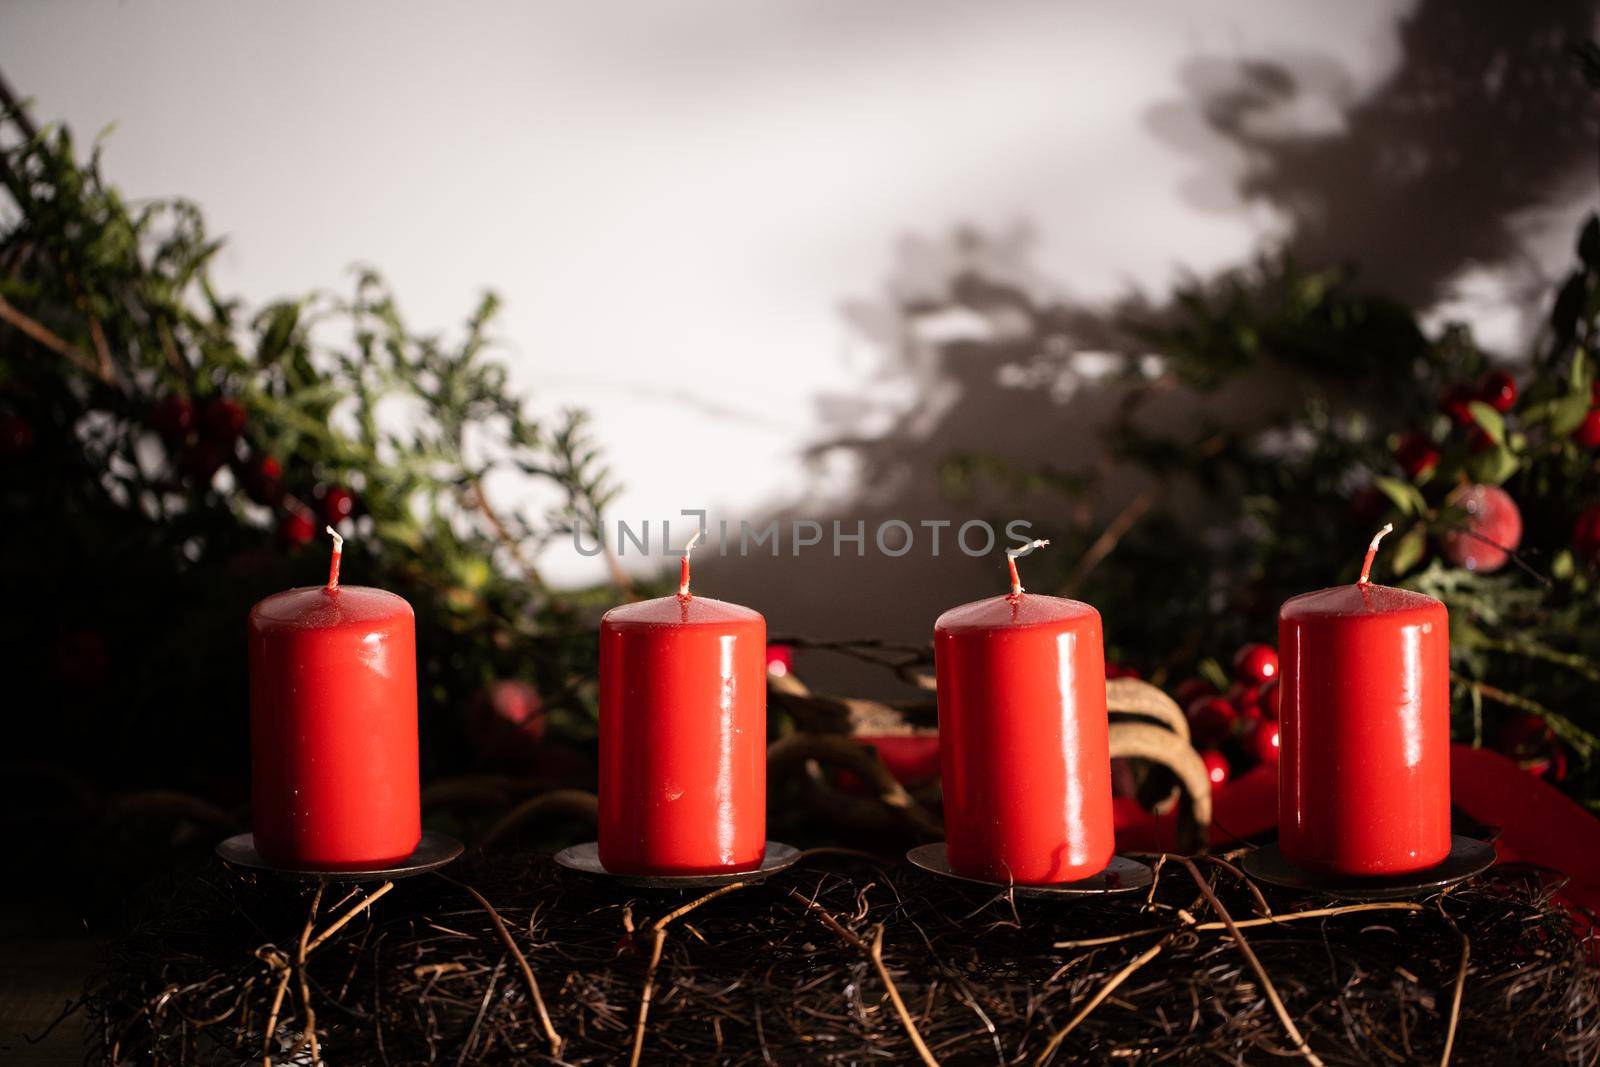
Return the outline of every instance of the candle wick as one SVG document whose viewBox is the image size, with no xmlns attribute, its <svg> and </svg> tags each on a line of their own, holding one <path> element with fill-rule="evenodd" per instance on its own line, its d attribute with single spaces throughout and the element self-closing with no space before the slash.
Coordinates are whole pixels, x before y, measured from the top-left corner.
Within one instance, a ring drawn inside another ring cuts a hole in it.
<svg viewBox="0 0 1600 1067">
<path fill-rule="evenodd" d="M 1024 545 L 1006 550 L 1007 561 L 1011 586 L 1010 597 L 1018 597 L 1024 592 L 1016 565 L 1016 559 L 1031 554 L 1035 549 L 1050 545 L 1050 541 L 1041 539 L 1030 542 Z"/>
<path fill-rule="evenodd" d="M 677 596 L 684 601 L 690 598 L 690 553 L 700 539 L 702 531 L 697 530 L 686 545 L 683 551 L 680 564 L 680 582 Z"/>
<path fill-rule="evenodd" d="M 333 545 L 330 562 L 329 576 L 326 588 L 330 591 L 337 590 L 344 538 L 331 525 L 324 528 L 333 540 Z"/>
<path fill-rule="evenodd" d="M 1376 533 L 1368 547 L 1358 582 L 1359 585 L 1366 586 L 1370 581 L 1370 572 L 1381 540 L 1393 530 L 1393 523 L 1386 525 Z"/>
</svg>

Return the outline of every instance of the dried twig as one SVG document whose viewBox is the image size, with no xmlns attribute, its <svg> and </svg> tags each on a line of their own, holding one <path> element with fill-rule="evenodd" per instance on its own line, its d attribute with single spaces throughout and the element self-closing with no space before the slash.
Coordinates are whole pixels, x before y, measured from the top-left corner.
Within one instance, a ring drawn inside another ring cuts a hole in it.
<svg viewBox="0 0 1600 1067">
<path fill-rule="evenodd" d="M 709 902 L 743 887 L 750 883 L 742 882 L 733 882 L 718 888 L 670 912 L 651 924 L 652 941 L 651 954 L 642 991 L 629 1067 L 637 1067 L 642 1051 L 649 1008 L 653 995 L 656 972 L 659 965 L 666 936 L 666 927 L 671 923 Z"/>
<path fill-rule="evenodd" d="M 394 883 L 390 880 L 364 897 L 310 941 L 305 951 L 308 955 L 351 921 L 369 908 L 378 900 L 394 888 Z"/>
<path fill-rule="evenodd" d="M 559 1057 L 563 1042 L 555 1029 L 536 978 L 530 965 L 498 912 L 488 900 L 472 887 L 440 874 L 440 877 L 455 884 L 467 892 L 489 916 L 498 934 L 518 964 L 534 1005 L 553 1057 Z"/>
<path fill-rule="evenodd" d="M 848 943 L 868 956 L 885 985 L 887 992 L 908 1035 L 924 1064 L 936 1067 L 937 1062 L 921 1036 L 887 968 L 883 963 L 881 942 L 883 930 L 881 923 L 875 927 L 872 943 L 865 941 L 838 921 L 833 915 L 816 903 L 791 889 L 790 896 L 799 901 L 826 925 Z"/>
<path fill-rule="evenodd" d="M 1287 1010 L 1274 984 L 1228 911 L 1220 901 L 1212 888 L 1193 862 L 1186 857 L 1178 856 L 1177 860 L 1184 865 L 1214 911 L 1226 926 L 1234 941 L 1258 978 L 1264 992 L 1287 1033 L 1303 1057 L 1315 1067 L 1324 1067 L 1323 1062 L 1311 1049 Z"/>
<path fill-rule="evenodd" d="M 86 373 L 107 384 L 111 382 L 109 369 L 103 367 L 93 358 L 20 310 L 0 296 L 0 318 L 42 346 L 63 357 Z"/>
<path fill-rule="evenodd" d="M 1184 924 L 1181 928 L 1198 932 L 1208 932 L 1281 925 L 1291 922 L 1315 918 L 1325 918 L 1361 912 L 1394 910 L 1416 912 L 1424 910 L 1424 905 L 1411 902 L 1381 902 L 1330 907 L 1242 920 L 1234 920 L 1231 924 L 1218 921 L 1188 924 Z M 1101 946 L 1150 935 L 1171 932 L 1168 928 L 1155 927 L 1100 937 L 1052 943 L 1055 948 L 1084 948 Z"/>
<path fill-rule="evenodd" d="M 1439 913 L 1460 938 L 1461 952 L 1452 994 L 1450 1012 L 1447 1024 L 1445 1045 L 1440 1060 L 1441 1067 L 1448 1067 L 1451 1058 L 1460 1017 L 1470 958 L 1471 941 L 1444 908 L 1444 896 L 1440 895 L 1436 902 Z"/>
<path fill-rule="evenodd" d="M 1081 1023 L 1108 997 L 1134 973 L 1161 952 L 1169 942 L 1164 938 L 1132 960 L 1108 980 L 1061 1029 L 1055 1032 L 1035 1062 L 1037 1067 L 1041 1067 L 1049 1061 L 1065 1038 Z"/>
</svg>

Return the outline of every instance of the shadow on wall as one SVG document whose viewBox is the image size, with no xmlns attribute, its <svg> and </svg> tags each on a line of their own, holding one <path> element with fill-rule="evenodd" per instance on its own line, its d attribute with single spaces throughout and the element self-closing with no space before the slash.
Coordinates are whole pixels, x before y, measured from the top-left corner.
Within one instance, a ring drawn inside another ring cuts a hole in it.
<svg viewBox="0 0 1600 1067">
<path fill-rule="evenodd" d="M 769 515 L 868 526 L 866 555 L 835 557 L 823 545 L 777 561 L 766 555 L 707 560 L 719 588 L 762 603 L 774 634 L 924 640 L 939 612 L 959 602 L 1005 591 L 1003 556 L 974 560 L 949 550 L 933 559 L 924 538 L 903 558 L 887 559 L 871 547 L 870 532 L 883 520 L 1033 520 L 1037 537 L 1068 526 L 1095 530 L 1118 515 L 1137 518 L 1146 486 L 1108 455 L 1102 434 L 1131 387 L 1125 372 L 1145 355 L 1131 322 L 1161 322 L 1175 313 L 1171 300 L 1132 295 L 1112 307 L 1064 306 L 1030 265 L 1031 234 L 1023 230 L 995 237 L 961 233 L 944 242 L 907 240 L 880 299 L 845 308 L 847 318 L 887 353 L 880 377 L 889 398 L 825 397 L 820 402 L 836 433 L 810 451 L 813 463 L 850 467 L 858 490 L 830 513 Z M 1443 296 L 1451 280 L 1473 265 L 1517 265 L 1541 299 L 1550 281 L 1521 259 L 1513 223 L 1531 209 L 1568 202 L 1594 180 L 1597 108 L 1569 52 L 1594 32 L 1596 2 L 1568 0 L 1536 5 L 1463 5 L 1427 0 L 1399 26 L 1401 57 L 1392 76 L 1364 99 L 1353 100 L 1352 80 L 1336 63 L 1315 54 L 1254 61 L 1195 60 L 1181 74 L 1193 98 L 1157 107 L 1148 120 L 1157 137 L 1196 157 L 1200 169 L 1185 191 L 1199 209 L 1236 211 L 1264 204 L 1286 222 L 1283 250 L 1304 266 L 1359 264 L 1361 285 L 1421 308 Z M 1267 373 L 1238 380 L 1203 398 L 1172 389 L 1140 410 L 1171 433 L 1280 408 L 1290 400 Z M 802 664 L 821 687 L 838 691 L 891 692 L 894 685 L 852 664 Z M 1104 605 L 1109 643 L 1117 642 L 1116 607 Z M 1181 489 L 1165 487 L 1145 498 L 1172 505 Z M 1079 568 L 1068 558 L 1042 571 L 1058 577 Z"/>
</svg>

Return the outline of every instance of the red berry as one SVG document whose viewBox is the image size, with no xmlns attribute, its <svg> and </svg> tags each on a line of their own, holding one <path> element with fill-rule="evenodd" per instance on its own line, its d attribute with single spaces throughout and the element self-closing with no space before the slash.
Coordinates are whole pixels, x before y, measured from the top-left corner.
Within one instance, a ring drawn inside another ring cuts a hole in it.
<svg viewBox="0 0 1600 1067">
<path fill-rule="evenodd" d="M 285 542 L 292 546 L 298 546 L 310 543 L 316 537 L 317 527 L 310 516 L 297 510 L 284 513 L 280 525 L 280 533 Z"/>
<path fill-rule="evenodd" d="M 1199 700 L 1188 709 L 1187 716 L 1194 741 L 1197 746 L 1211 747 L 1226 740 L 1238 718 L 1238 713 L 1231 703 L 1219 697 L 1206 697 Z"/>
<path fill-rule="evenodd" d="M 187 397 L 175 393 L 160 399 L 152 405 L 148 414 L 149 424 L 169 443 L 181 442 L 194 429 L 195 417 L 193 405 Z"/>
<path fill-rule="evenodd" d="M 1260 643 L 1252 643 L 1241 647 L 1234 656 L 1233 665 L 1235 676 L 1241 681 L 1256 685 L 1264 684 L 1277 676 L 1279 664 L 1277 652 L 1272 646 Z"/>
<path fill-rule="evenodd" d="M 1492 437 L 1480 426 L 1474 425 L 1468 433 L 1468 446 L 1471 453 L 1478 454 L 1495 447 L 1496 443 Z"/>
<path fill-rule="evenodd" d="M 1228 782 L 1231 777 L 1232 771 L 1227 759 L 1221 752 L 1214 749 L 1201 751 L 1200 755 L 1205 768 L 1206 774 L 1213 787 L 1218 787 Z"/>
<path fill-rule="evenodd" d="M 1401 467 L 1410 478 L 1417 479 L 1424 477 L 1436 468 L 1441 458 L 1440 451 L 1430 438 L 1424 434 L 1413 431 L 1403 436 L 1395 447 L 1394 456 Z"/>
<path fill-rule="evenodd" d="M 769 675 L 776 677 L 783 677 L 792 673 L 794 666 L 794 650 L 791 646 L 782 644 L 767 644 L 766 649 L 766 665 Z"/>
<path fill-rule="evenodd" d="M 203 430 L 206 436 L 221 443 L 230 444 L 240 436 L 246 424 L 247 416 L 245 409 L 238 401 L 224 397 L 218 397 L 208 402 L 203 413 Z"/>
<path fill-rule="evenodd" d="M 1457 489 L 1446 498 L 1445 505 L 1465 513 L 1464 521 L 1440 536 L 1440 550 L 1451 562 L 1477 573 L 1491 573 L 1503 567 L 1520 544 L 1523 528 L 1520 510 L 1507 492 L 1498 486 L 1468 485 Z"/>
<path fill-rule="evenodd" d="M 328 525 L 336 526 L 351 515 L 355 508 L 355 497 L 349 490 L 335 485 L 320 491 L 318 502 L 322 516 Z"/>
<path fill-rule="evenodd" d="M 1237 711 L 1241 719 L 1254 721 L 1261 718 L 1263 714 L 1260 702 L 1260 686 L 1240 681 L 1233 684 L 1228 691 L 1225 698 Z"/>
<path fill-rule="evenodd" d="M 1579 514 L 1575 522 L 1571 536 L 1571 546 L 1574 553 L 1584 562 L 1592 563 L 1600 558 L 1600 504 L 1587 508 Z"/>
<path fill-rule="evenodd" d="M 1501 413 L 1509 412 L 1515 404 L 1518 394 L 1516 382 L 1510 375 L 1502 371 L 1491 371 L 1486 373 L 1480 381 L 1478 390 L 1479 398 Z"/>
<path fill-rule="evenodd" d="M 1282 692 L 1279 678 L 1274 678 L 1261 687 L 1260 694 L 1260 705 L 1265 717 L 1275 719 L 1280 718 Z"/>
<path fill-rule="evenodd" d="M 1197 677 L 1191 677 L 1178 684 L 1174 689 L 1172 694 L 1175 701 L 1182 707 L 1187 709 L 1203 698 L 1217 695 L 1218 691 L 1212 683 L 1203 678 Z"/>
<path fill-rule="evenodd" d="M 1585 448 L 1591 448 L 1600 447 L 1600 407 L 1594 407 L 1589 410 L 1584 420 L 1572 434 L 1572 438 L 1581 446 Z"/>
<path fill-rule="evenodd" d="M 1277 763 L 1280 754 L 1281 744 L 1280 723 L 1271 719 L 1263 719 L 1254 726 L 1247 738 L 1247 748 L 1258 761 L 1266 763 Z"/>
<path fill-rule="evenodd" d="M 283 495 L 281 462 L 269 455 L 254 457 L 247 468 L 243 480 L 244 487 L 251 497 L 261 503 L 270 506 L 280 503 Z"/>
<path fill-rule="evenodd" d="M 1456 384 L 1445 389 L 1441 395 L 1439 407 L 1457 425 L 1464 426 L 1475 422 L 1469 405 L 1477 397 L 1472 389 L 1462 384 Z"/>
<path fill-rule="evenodd" d="M 21 416 L 9 415 L 0 419 L 0 459 L 14 461 L 23 458 L 32 450 L 35 440 L 33 424 Z"/>
<path fill-rule="evenodd" d="M 1137 669 L 1121 663 L 1112 662 L 1106 664 L 1106 676 L 1108 680 L 1120 678 L 1140 679 L 1141 675 Z"/>
</svg>

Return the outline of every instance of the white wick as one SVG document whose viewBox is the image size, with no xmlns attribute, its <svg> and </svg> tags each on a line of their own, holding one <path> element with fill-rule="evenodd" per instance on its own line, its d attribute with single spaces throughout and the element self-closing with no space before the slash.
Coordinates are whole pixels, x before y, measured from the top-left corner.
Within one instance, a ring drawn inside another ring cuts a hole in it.
<svg viewBox="0 0 1600 1067">
<path fill-rule="evenodd" d="M 678 595 L 681 599 L 689 597 L 690 573 L 690 553 L 702 536 L 702 530 L 697 529 L 685 546 L 682 555 L 680 571 L 680 585 Z"/>
<path fill-rule="evenodd" d="M 1051 542 L 1047 539 L 1039 539 L 1018 547 L 1007 549 L 1006 553 L 1009 558 L 1014 560 L 1031 554 L 1035 549 L 1048 546 Z"/>
<path fill-rule="evenodd" d="M 1015 562 L 1018 558 L 1028 555 L 1038 548 L 1044 547 L 1050 544 L 1049 540 L 1039 539 L 1017 547 L 1007 549 L 1006 553 L 1011 584 L 1011 596 L 1018 597 L 1024 592 Z"/>
</svg>

